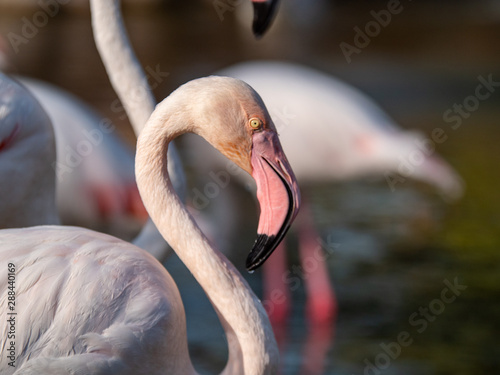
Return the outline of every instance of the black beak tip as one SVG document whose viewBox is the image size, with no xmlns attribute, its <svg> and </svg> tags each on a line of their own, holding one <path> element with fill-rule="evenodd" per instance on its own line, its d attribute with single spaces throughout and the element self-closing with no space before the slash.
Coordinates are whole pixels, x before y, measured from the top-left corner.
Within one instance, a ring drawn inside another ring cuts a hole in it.
<svg viewBox="0 0 500 375">
<path fill-rule="evenodd" d="M 270 26 L 273 20 L 277 10 L 278 6 L 279 0 L 267 0 L 265 1 L 259 1 L 253 3 L 254 7 L 254 17 L 252 29 L 254 34 L 256 38 L 261 38 Z"/>
<path fill-rule="evenodd" d="M 259 234 L 252 249 L 247 258 L 246 263 L 246 267 L 248 271 L 253 271 L 261 266 L 264 262 L 273 252 L 277 245 L 275 236 L 268 236 L 264 234 Z"/>
<path fill-rule="evenodd" d="M 253 259 L 249 256 L 246 261 L 246 267 L 249 272 L 252 272 L 259 268 L 261 264 L 257 259 Z"/>
</svg>

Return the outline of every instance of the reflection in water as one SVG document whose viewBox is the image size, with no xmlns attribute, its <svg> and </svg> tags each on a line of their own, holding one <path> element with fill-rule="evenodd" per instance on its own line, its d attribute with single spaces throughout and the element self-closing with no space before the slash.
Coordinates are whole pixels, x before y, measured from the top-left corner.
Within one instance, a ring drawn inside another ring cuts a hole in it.
<svg viewBox="0 0 500 375">
<path fill-rule="evenodd" d="M 318 375 L 323 374 L 327 351 L 333 343 L 334 332 L 337 315 L 337 303 L 334 290 L 329 278 L 326 266 L 327 255 L 323 254 L 322 242 L 315 229 L 312 219 L 309 204 L 303 199 L 300 213 L 296 220 L 298 228 L 298 244 L 301 262 L 299 270 L 290 271 L 283 266 L 287 264 L 284 243 L 280 244 L 263 269 L 264 298 L 263 303 L 269 315 L 276 337 L 281 352 L 285 353 L 288 346 L 289 334 L 292 330 L 290 326 L 289 314 L 294 304 L 290 291 L 296 290 L 300 284 L 299 275 L 305 284 L 306 298 L 306 305 L 301 318 L 306 329 L 301 356 L 302 360 L 300 375 Z"/>
<path fill-rule="evenodd" d="M 329 349 L 332 344 L 334 336 L 334 328 L 333 324 L 317 324 L 310 327 L 304 344 L 303 355 L 303 364 L 300 373 L 302 375 L 316 375 L 323 374 L 327 358 L 326 357 Z"/>
<path fill-rule="evenodd" d="M 326 365 L 328 361 L 327 355 L 333 343 L 334 333 L 334 323 L 331 321 L 315 324 L 308 326 L 303 336 L 300 341 L 299 347 L 300 353 L 297 353 L 301 359 L 297 365 L 296 363 L 288 369 L 286 363 L 282 364 L 281 374 L 286 374 L 291 373 L 292 367 L 296 370 L 299 369 L 298 375 L 320 375 L 324 373 Z M 282 357 L 284 363 L 288 355 L 287 351 L 292 344 L 289 340 L 289 335 L 293 330 L 285 321 L 273 323 L 273 327 Z"/>
</svg>

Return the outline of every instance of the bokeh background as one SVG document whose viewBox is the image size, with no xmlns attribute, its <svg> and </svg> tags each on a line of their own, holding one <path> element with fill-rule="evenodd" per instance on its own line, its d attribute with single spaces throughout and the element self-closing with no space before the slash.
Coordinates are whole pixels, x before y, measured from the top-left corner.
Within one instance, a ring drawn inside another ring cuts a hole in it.
<svg viewBox="0 0 500 375">
<path fill-rule="evenodd" d="M 386 9 L 391 1 L 282 0 L 280 12 L 271 30 L 260 40 L 255 40 L 250 31 L 251 10 L 246 1 L 191 1 L 129 0 L 123 2 L 125 20 L 133 45 L 142 64 L 169 73 L 153 90 L 160 100 L 182 83 L 244 60 L 274 59 L 302 63 L 341 78 L 371 96 L 402 128 L 419 130 L 428 135 L 436 126 L 445 129 L 448 140 L 437 146 L 437 151 L 457 170 L 466 182 L 465 196 L 459 201 L 450 205 L 429 188 L 410 183 L 393 193 L 383 182 L 361 181 L 314 186 L 313 209 L 322 239 L 335 245 L 336 251 L 327 258 L 339 301 L 339 319 L 326 335 L 317 335 L 304 319 L 302 287 L 293 293 L 295 304 L 282 347 L 283 374 L 492 374 L 500 372 L 500 252 L 499 145 L 500 93 L 497 87 L 455 130 L 443 118 L 443 113 L 475 92 L 479 75 L 500 82 L 500 3 L 494 0 L 472 1 L 446 1 L 400 0 L 401 12 L 393 15 L 388 25 L 348 62 L 340 47 L 342 42 L 354 45 L 355 27 L 363 28 L 373 17 L 371 11 Z M 7 39 L 6 46 L 11 58 L 7 72 L 38 78 L 62 87 L 81 98 L 115 123 L 123 137 L 133 147 L 135 138 L 126 118 L 111 105 L 116 99 L 93 42 L 88 1 L 68 0 L 49 21 L 15 51 Z M 200 372 L 220 371 L 225 361 L 225 342 L 215 314 L 186 271 L 172 258 L 165 264 L 179 284 L 185 302 L 193 361 Z M 21 34 L 24 16 L 29 20 L 42 8 L 35 0 L 0 0 L 0 34 L 5 38 L 11 33 Z M 250 250 L 256 217 L 251 199 L 241 190 L 241 211 L 248 221 L 242 221 L 238 246 L 243 254 L 233 260 L 243 270 L 245 248 Z M 442 312 L 424 316 L 419 309 L 429 307 L 446 286 L 445 280 L 467 286 Z M 408 333 L 412 342 L 386 364 L 380 354 L 385 346 L 397 340 L 402 331 Z M 260 294 L 260 274 L 247 275 L 253 287 Z M 215 8 L 218 3 L 228 7 L 221 17 Z M 417 325 L 410 323 L 415 313 L 425 321 Z M 290 265 L 298 263 L 292 246 Z M 378 360 L 380 367 L 369 366 Z"/>
</svg>

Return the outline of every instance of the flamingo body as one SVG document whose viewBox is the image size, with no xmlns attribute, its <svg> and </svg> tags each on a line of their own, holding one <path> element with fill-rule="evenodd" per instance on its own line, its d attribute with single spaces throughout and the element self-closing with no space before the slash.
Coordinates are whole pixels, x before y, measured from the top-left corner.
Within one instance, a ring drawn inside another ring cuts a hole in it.
<svg viewBox="0 0 500 375">
<path fill-rule="evenodd" d="M 331 76 L 297 64 L 277 62 L 259 61 L 238 64 L 222 70 L 216 73 L 240 79 L 252 85 L 261 95 L 275 120 L 283 146 L 299 180 L 304 184 L 317 182 L 340 181 L 369 176 L 383 176 L 389 173 L 398 173 L 403 163 L 411 163 L 411 153 L 417 153 L 423 155 L 422 161 L 412 165 L 412 172 L 403 177 L 422 181 L 436 187 L 444 196 L 454 200 L 463 194 L 463 181 L 455 171 L 433 151 L 428 156 L 419 143 L 424 139 L 423 135 L 413 131 L 402 131 L 388 115 L 367 96 L 357 89 Z"/>
<path fill-rule="evenodd" d="M 177 288 L 166 271 L 156 259 L 136 246 L 107 235 L 76 227 L 42 226 L 0 231 L 0 266 L 14 274 L 16 325 L 16 368 L 11 367 L 5 356 L 0 361 L 0 373 L 5 374 L 166 374 L 195 374 L 188 353 L 184 313 Z M 185 132 L 194 132 L 204 137 L 240 167 L 253 175 L 259 187 L 258 196 L 261 208 L 257 240 L 246 262 L 249 270 L 259 266 L 279 244 L 298 212 L 300 196 L 293 173 L 282 151 L 275 128 L 259 96 L 243 82 L 228 77 L 209 77 L 184 84 L 156 107 L 138 142 L 136 164 L 138 187 L 147 209 L 163 237 L 168 241 L 203 288 L 219 314 L 229 342 L 229 360 L 224 374 L 271 375 L 277 371 L 278 352 L 270 324 L 262 306 L 246 282 L 229 261 L 212 247 L 184 207 L 174 189 L 168 171 L 168 145 L 177 136 Z M 0 279 L 0 308 L 9 311 L 8 276 Z M 0 325 L 1 338 L 0 347 L 6 348 L 9 343 L 10 323 L 6 319 Z"/>
<path fill-rule="evenodd" d="M 3 177 L 0 186 L 0 228 L 11 228 L 15 227 L 45 224 L 58 224 L 59 220 L 55 206 L 55 173 L 51 165 L 55 158 L 55 139 L 50 120 L 36 99 L 19 83 L 0 72 L 0 173 Z"/>
<path fill-rule="evenodd" d="M 172 353 L 187 358 L 187 344 L 183 306 L 176 286 L 169 274 L 155 259 L 144 251 L 128 243 L 108 235 L 77 227 L 42 226 L 24 229 L 0 230 L 1 249 L 0 264 L 13 264 L 15 268 L 16 312 L 16 361 L 18 370 L 7 366 L 7 356 L 0 357 L 0 367 L 5 375 L 16 373 L 29 374 L 63 374 L 68 369 L 84 374 L 141 374 L 192 373 L 192 368 L 177 361 L 169 361 L 165 353 Z M 8 322 L 4 318 L 0 324 L 0 331 L 3 339 L 7 338 Z M 2 294 L 0 306 L 7 306 L 7 293 Z M 1 290 L 6 290 L 7 277 L 3 277 L 0 283 Z"/>
<path fill-rule="evenodd" d="M 62 223 L 72 223 L 95 229 L 99 223 L 108 227 L 117 227 L 124 215 L 144 219 L 146 215 L 138 194 L 134 173 L 134 157 L 132 149 L 116 134 L 116 129 L 109 119 L 103 118 L 83 102 L 67 92 L 41 81 L 20 77 L 20 82 L 31 92 L 44 108 L 51 119 L 56 137 L 57 161 L 54 167 L 57 177 L 57 204 Z"/>
</svg>

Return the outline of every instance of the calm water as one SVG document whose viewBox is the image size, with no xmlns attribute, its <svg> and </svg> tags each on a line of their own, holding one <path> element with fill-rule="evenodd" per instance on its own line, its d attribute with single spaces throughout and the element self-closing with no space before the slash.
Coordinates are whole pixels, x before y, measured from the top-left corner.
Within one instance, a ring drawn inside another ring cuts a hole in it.
<svg viewBox="0 0 500 375">
<path fill-rule="evenodd" d="M 466 195 L 461 201 L 449 206 L 429 188 L 408 184 L 392 193 L 383 182 L 364 181 L 310 187 L 315 218 L 323 242 L 333 245 L 327 257 L 340 308 L 336 327 L 313 329 L 304 320 L 304 286 L 293 292 L 294 310 L 284 330 L 282 345 L 283 374 L 492 374 L 500 372 L 500 347 L 496 336 L 500 333 L 500 211 L 498 162 L 500 95 L 494 91 L 456 130 L 445 128 L 450 138 L 437 149 L 457 170 L 467 183 Z M 474 93 L 478 75 L 500 78 L 498 43 L 500 35 L 500 12 L 489 2 L 473 2 L 447 6 L 430 2 L 401 2 L 403 10 L 347 64 L 339 46 L 342 41 L 353 43 L 355 25 L 362 27 L 372 19 L 369 11 L 385 9 L 387 2 L 374 2 L 369 6 L 340 4 L 334 8 L 324 8 L 318 0 L 297 12 L 285 12 L 268 35 L 260 42 L 253 41 L 247 28 L 240 28 L 232 11 L 221 22 L 210 2 L 175 3 L 139 8 L 127 7 L 127 25 L 143 65 L 170 73 L 154 90 L 158 98 L 162 98 L 181 83 L 245 59 L 268 58 L 288 59 L 315 66 L 342 78 L 366 91 L 404 127 L 428 132 L 437 127 L 445 127 L 442 117 L 445 111 Z M 72 91 L 117 123 L 124 135 L 132 142 L 132 133 L 121 113 L 112 112 L 114 97 L 93 44 L 87 8 L 74 1 L 63 8 L 13 53 L 11 71 L 44 79 Z M 180 286 L 185 301 L 193 361 L 200 371 L 216 371 L 223 367 L 226 352 L 224 336 L 206 298 L 175 258 L 166 265 Z M 233 260 L 241 270 L 245 253 L 252 244 L 256 221 L 255 210 L 246 192 L 238 191 L 245 217 L 240 224 L 242 233 L 235 247 L 240 250 Z M 21 33 L 24 16 L 30 21 L 39 8 L 4 8 L 0 12 L 0 29 L 4 37 L 8 32 Z M 246 275 L 257 293 L 261 293 L 260 274 Z M 290 266 L 300 276 L 296 256 L 291 255 Z M 445 288 L 456 290 L 455 298 L 442 294 Z"/>
</svg>

